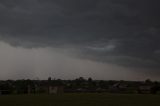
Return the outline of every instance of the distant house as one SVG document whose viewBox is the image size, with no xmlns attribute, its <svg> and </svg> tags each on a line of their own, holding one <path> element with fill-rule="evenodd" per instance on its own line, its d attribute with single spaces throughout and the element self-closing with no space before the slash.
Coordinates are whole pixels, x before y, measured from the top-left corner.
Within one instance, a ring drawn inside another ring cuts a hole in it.
<svg viewBox="0 0 160 106">
<path fill-rule="evenodd" d="M 119 93 L 123 92 L 127 90 L 128 85 L 123 83 L 115 83 L 117 84 L 113 84 L 113 85 L 109 87 L 109 91 L 113 93 Z"/>
<path fill-rule="evenodd" d="M 48 91 L 49 94 L 60 94 L 64 93 L 64 87 L 62 86 L 49 86 Z"/>
<path fill-rule="evenodd" d="M 151 85 L 140 85 L 138 88 L 138 93 L 141 94 L 147 94 L 151 93 L 152 87 Z"/>
</svg>

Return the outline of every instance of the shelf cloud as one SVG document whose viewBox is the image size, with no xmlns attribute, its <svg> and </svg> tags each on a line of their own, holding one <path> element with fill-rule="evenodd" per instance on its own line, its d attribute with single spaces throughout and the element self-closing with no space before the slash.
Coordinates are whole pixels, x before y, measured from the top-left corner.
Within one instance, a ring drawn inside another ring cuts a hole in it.
<svg viewBox="0 0 160 106">
<path fill-rule="evenodd" d="M 159 73 L 160 65 L 160 22 L 159 8 L 160 0 L 137 0 L 139 1 L 131 0 L 13 0 L 1 0 L 0 3 L 0 38 L 1 42 L 7 43 L 14 47 L 18 47 L 26 49 L 47 48 L 54 48 L 58 49 L 62 51 L 62 53 L 68 54 L 74 58 L 87 60 L 102 63 L 117 65 L 128 68 L 142 68 L 142 71 L 147 70 L 156 75 Z"/>
</svg>

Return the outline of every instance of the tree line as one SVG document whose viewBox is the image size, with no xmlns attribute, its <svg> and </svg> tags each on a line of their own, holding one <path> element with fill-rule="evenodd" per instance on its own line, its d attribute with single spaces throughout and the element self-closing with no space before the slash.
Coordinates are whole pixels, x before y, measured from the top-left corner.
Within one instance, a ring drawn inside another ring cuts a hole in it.
<svg viewBox="0 0 160 106">
<path fill-rule="evenodd" d="M 74 93 L 85 92 L 93 92 L 99 93 L 103 92 L 118 93 L 151 93 L 155 94 L 159 92 L 160 88 L 160 82 L 156 81 L 152 81 L 149 79 L 148 79 L 144 81 L 127 81 L 119 80 L 121 81 L 111 80 L 93 80 L 92 78 L 88 78 L 86 79 L 82 77 L 77 78 L 73 80 L 68 80 L 56 79 L 49 77 L 48 79 L 44 80 L 32 80 L 28 79 L 16 80 L 1 80 L 0 83 L 0 94 L 27 94 L 28 92 L 33 93 L 47 93 L 48 87 L 51 86 L 63 86 L 64 88 L 64 92 L 68 93 L 70 92 Z"/>
</svg>

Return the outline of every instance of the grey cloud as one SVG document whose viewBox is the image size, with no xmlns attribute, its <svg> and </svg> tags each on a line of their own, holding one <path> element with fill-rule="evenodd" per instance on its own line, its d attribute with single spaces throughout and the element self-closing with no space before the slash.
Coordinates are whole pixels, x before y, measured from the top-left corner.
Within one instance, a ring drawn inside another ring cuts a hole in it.
<svg viewBox="0 0 160 106">
<path fill-rule="evenodd" d="M 103 62 L 110 62 L 116 64 L 121 64 L 127 66 L 144 67 L 148 68 L 148 66 L 152 68 L 158 67 L 160 60 L 158 55 L 154 53 L 156 51 L 160 49 L 159 37 L 160 31 L 160 17 L 159 13 L 160 7 L 159 8 L 160 1 L 158 0 L 150 1 L 152 0 L 141 0 L 137 1 L 133 0 L 17 0 L 13 1 L 9 0 L 1 0 L 0 3 L 0 39 L 9 43 L 15 46 L 30 47 L 54 47 L 71 48 L 75 49 L 75 53 L 77 53 L 78 57 L 82 57 L 87 59 L 96 60 Z"/>
</svg>

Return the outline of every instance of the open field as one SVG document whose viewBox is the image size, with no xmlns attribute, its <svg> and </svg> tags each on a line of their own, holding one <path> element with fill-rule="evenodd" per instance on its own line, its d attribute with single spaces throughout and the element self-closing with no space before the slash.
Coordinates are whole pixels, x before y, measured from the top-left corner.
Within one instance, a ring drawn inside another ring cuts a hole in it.
<svg viewBox="0 0 160 106">
<path fill-rule="evenodd" d="M 14 95 L 4 96 L 0 96 L 0 106 L 160 106 L 160 95 L 145 95 L 127 94 L 105 94 L 101 93 L 103 94 L 72 94 L 54 95 Z"/>
</svg>

